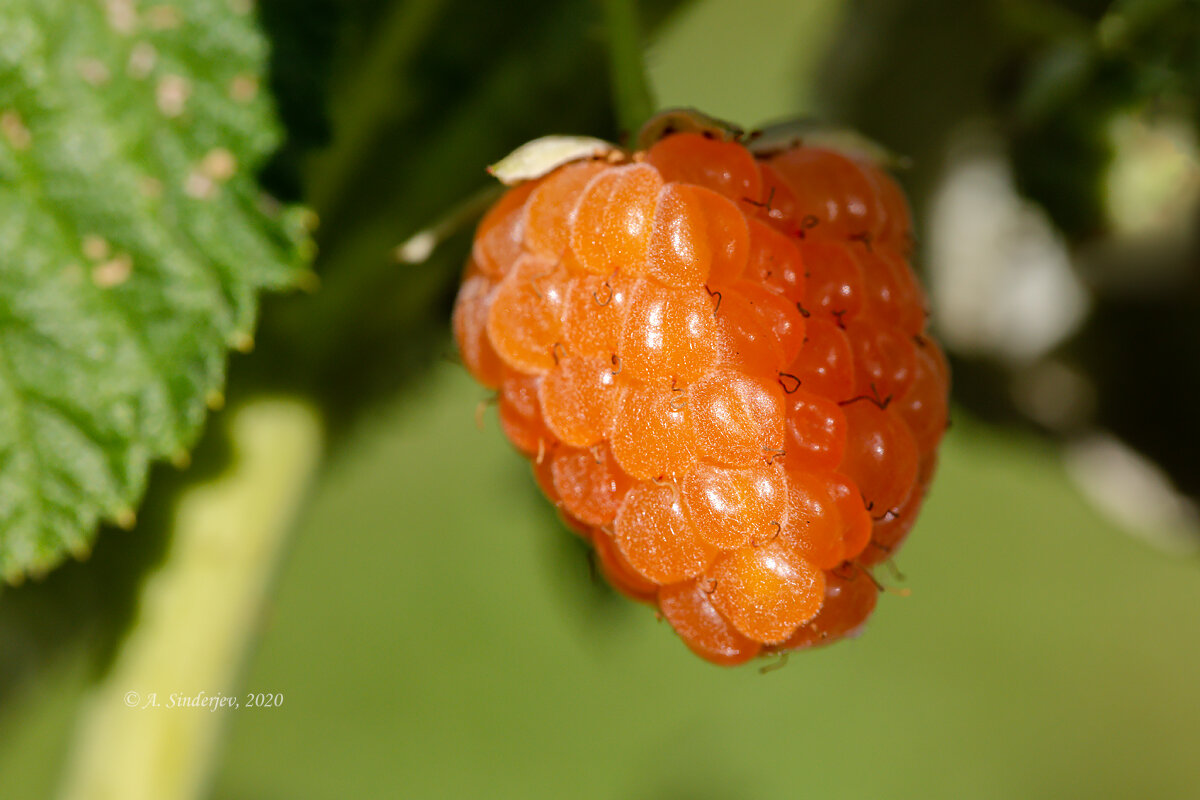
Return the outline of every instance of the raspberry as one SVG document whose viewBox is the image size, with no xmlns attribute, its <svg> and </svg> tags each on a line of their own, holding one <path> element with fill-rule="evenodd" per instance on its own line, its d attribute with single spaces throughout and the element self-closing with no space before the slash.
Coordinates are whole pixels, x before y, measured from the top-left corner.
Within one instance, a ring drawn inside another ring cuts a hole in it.
<svg viewBox="0 0 1200 800">
<path fill-rule="evenodd" d="M 770 649 L 779 652 L 786 652 L 815 646 L 856 634 L 876 607 L 878 589 L 866 575 L 858 574 L 846 578 L 838 571 L 826 571 L 825 595 L 820 611 L 811 619 L 797 628 L 785 643 Z"/>
<path fill-rule="evenodd" d="M 603 443 L 589 449 L 559 448 L 550 461 L 552 488 L 565 511 L 585 525 L 600 526 L 609 524 L 613 521 L 632 482 L 631 478 L 618 466 L 609 448 Z"/>
<path fill-rule="evenodd" d="M 911 529 L 932 477 L 946 420 L 949 374 L 943 354 L 925 331 L 925 297 L 906 259 L 912 240 L 910 215 L 899 185 L 868 159 L 799 143 L 762 153 L 721 132 L 675 132 L 671 125 L 638 153 L 599 149 L 515 186 L 482 218 L 454 312 L 453 329 L 465 366 L 484 385 L 498 391 L 501 428 L 533 465 L 538 483 L 569 526 L 593 543 L 598 568 L 619 592 L 656 607 L 692 651 L 713 663 L 733 666 L 763 654 L 806 648 L 854 635 L 876 607 L 877 585 L 866 569 L 891 556 Z"/>
</svg>

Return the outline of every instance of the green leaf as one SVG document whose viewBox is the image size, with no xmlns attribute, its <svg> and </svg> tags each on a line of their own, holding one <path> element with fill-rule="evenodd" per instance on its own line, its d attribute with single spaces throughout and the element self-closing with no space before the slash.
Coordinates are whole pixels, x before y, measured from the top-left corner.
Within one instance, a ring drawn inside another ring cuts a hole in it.
<svg viewBox="0 0 1200 800">
<path fill-rule="evenodd" d="M 0 7 L 0 574 L 10 580 L 46 570 L 69 553 L 87 554 L 99 520 L 131 525 L 152 461 L 165 457 L 184 462 L 205 417 L 206 405 L 220 402 L 228 347 L 250 348 L 259 290 L 292 287 L 303 274 L 308 251 L 305 211 L 281 207 L 260 193 L 253 174 L 280 137 L 261 86 L 267 53 L 246 0 L 182 0 L 169 4 L 125 0 L 9 0 Z"/>
</svg>

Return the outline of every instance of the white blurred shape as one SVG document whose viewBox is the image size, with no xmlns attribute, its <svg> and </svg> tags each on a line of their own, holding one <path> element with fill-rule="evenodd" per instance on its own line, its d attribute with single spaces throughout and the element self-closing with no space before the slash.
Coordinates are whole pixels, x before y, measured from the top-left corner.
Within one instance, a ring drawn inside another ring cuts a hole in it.
<svg viewBox="0 0 1200 800">
<path fill-rule="evenodd" d="M 930 273 L 937 325 L 948 345 L 961 352 L 994 355 L 1016 363 L 1036 360 L 1073 331 L 1084 318 L 1088 304 L 1088 293 L 1071 269 L 1070 254 L 1043 211 L 1017 194 L 1009 165 L 994 137 L 972 130 L 961 133 L 952 148 L 948 167 L 931 205 Z"/>
<path fill-rule="evenodd" d="M 396 259 L 404 263 L 415 264 L 424 263 L 432 254 L 438 243 L 438 238 L 434 232 L 429 230 L 422 230 L 397 247 L 395 251 Z"/>
<path fill-rule="evenodd" d="M 1174 554 L 1189 555 L 1200 553 L 1200 515 L 1192 502 L 1176 490 L 1166 473 L 1151 461 L 1110 434 L 1093 433 L 1067 445 L 1063 454 L 1068 475 L 1094 504 L 1126 529 L 1160 549 Z"/>
</svg>

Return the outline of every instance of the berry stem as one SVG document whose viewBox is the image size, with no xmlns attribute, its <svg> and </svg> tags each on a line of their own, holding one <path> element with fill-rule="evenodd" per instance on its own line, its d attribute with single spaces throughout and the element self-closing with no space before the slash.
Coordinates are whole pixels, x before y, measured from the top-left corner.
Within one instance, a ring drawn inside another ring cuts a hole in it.
<svg viewBox="0 0 1200 800">
<path fill-rule="evenodd" d="M 622 142 L 631 141 L 633 137 L 654 111 L 655 105 L 646 76 L 642 42 L 637 11 L 637 0 L 603 0 L 605 20 L 609 36 L 610 70 L 614 106 Z"/>
<path fill-rule="evenodd" d="M 420 264 L 428 260 L 436 248 L 453 235 L 475 223 L 488 207 L 492 205 L 503 192 L 504 187 L 494 183 L 489 183 L 451 208 L 431 224 L 412 235 L 393 250 L 393 255 L 398 262 L 406 264 Z"/>
</svg>

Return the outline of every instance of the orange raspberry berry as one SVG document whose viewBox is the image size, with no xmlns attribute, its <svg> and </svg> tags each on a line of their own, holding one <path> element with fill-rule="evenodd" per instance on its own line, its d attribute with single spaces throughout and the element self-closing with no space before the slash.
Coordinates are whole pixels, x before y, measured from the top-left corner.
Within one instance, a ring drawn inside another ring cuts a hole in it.
<svg viewBox="0 0 1200 800">
<path fill-rule="evenodd" d="M 472 251 L 473 261 L 483 273 L 498 280 L 503 277 L 521 254 L 525 222 L 525 206 L 531 193 L 540 183 L 536 181 L 531 181 L 517 187 L 507 193 L 484 215 L 477 229 Z"/>
<path fill-rule="evenodd" d="M 842 518 L 842 533 L 843 559 L 855 559 L 863 550 L 869 542 L 872 530 L 872 519 L 862 492 L 853 480 L 840 473 L 836 473 L 829 478 L 828 488 L 837 505 Z"/>
<path fill-rule="evenodd" d="M 648 250 L 647 274 L 664 285 L 674 288 L 696 287 L 704 284 L 708 279 L 713 259 L 712 246 L 708 236 L 708 223 L 703 207 L 689 187 L 672 182 L 666 185 L 659 196 Z"/>
<path fill-rule="evenodd" d="M 527 255 L 519 257 L 493 295 L 487 322 L 487 332 L 493 346 L 504 361 L 515 370 L 530 373 L 544 373 L 554 366 L 555 345 L 562 342 L 561 328 L 567 285 L 567 273 L 553 262 Z"/>
<path fill-rule="evenodd" d="M 798 147 L 777 155 L 769 162 L 792 189 L 796 200 L 795 218 L 799 220 L 800 228 L 813 237 L 846 240 L 860 236 L 875 237 L 883 227 L 883 212 L 872 183 L 860 166 L 851 159 L 829 149 Z"/>
<path fill-rule="evenodd" d="M 719 550 L 734 549 L 767 540 L 781 529 L 785 516 L 787 489 L 783 468 L 762 463 L 740 468 L 722 467 L 701 463 L 694 466 L 684 478 L 683 487 L 684 506 L 689 520 L 701 538 Z"/>
<path fill-rule="evenodd" d="M 564 353 L 553 368 L 542 378 L 539 389 L 539 399 L 547 427 L 563 442 L 576 447 L 585 447 L 601 442 L 610 436 L 619 400 L 617 383 L 610 360 L 600 356 L 574 356 Z"/>
<path fill-rule="evenodd" d="M 703 228 L 697 232 L 706 243 L 709 256 L 708 274 L 705 282 L 710 288 L 729 285 L 738 280 L 746 269 L 750 244 L 747 220 L 740 208 L 725 196 L 707 188 L 682 184 L 673 184 L 668 187 L 674 190 L 674 194 L 689 204 L 703 220 Z"/>
<path fill-rule="evenodd" d="M 562 324 L 562 341 L 571 343 L 575 351 L 582 355 L 601 355 L 613 360 L 620 346 L 620 335 L 626 315 L 631 281 L 619 275 L 606 276 L 584 275 L 572 277 L 568 282 Z"/>
<path fill-rule="evenodd" d="M 556 440 L 546 425 L 538 397 L 540 377 L 511 372 L 507 372 L 501 384 L 499 400 L 499 419 L 501 427 L 508 439 L 521 451 L 527 455 L 543 457 Z"/>
<path fill-rule="evenodd" d="M 883 222 L 878 232 L 877 241 L 882 244 L 891 245 L 905 253 L 911 243 L 912 227 L 911 212 L 906 198 L 899 184 L 879 167 L 860 163 L 875 189 L 883 217 Z"/>
<path fill-rule="evenodd" d="M 767 644 L 784 642 L 799 625 L 814 617 L 819 610 L 824 596 L 825 574 L 780 538 L 760 547 L 746 547 L 728 554 L 715 563 L 709 573 L 716 583 L 711 596 L 712 604 L 738 631 L 752 639 Z"/>
<path fill-rule="evenodd" d="M 628 276 L 644 275 L 647 250 L 663 180 L 656 170 L 649 166 L 633 164 L 609 169 L 595 175 L 582 193 L 571 227 L 570 236 L 571 248 L 577 262 L 585 271 L 605 277 L 618 269 Z"/>
<path fill-rule="evenodd" d="M 493 347 L 487 331 L 487 321 L 496 283 L 484 275 L 477 272 L 464 279 L 452 317 L 452 327 L 464 365 L 474 378 L 488 388 L 498 388 L 503 378 L 504 364 Z"/>
<path fill-rule="evenodd" d="M 841 462 L 845 448 L 847 424 L 844 412 L 836 402 L 819 394 L 796 388 L 785 396 L 786 420 L 784 448 L 786 463 L 789 469 L 814 470 L 834 470 Z"/>
<path fill-rule="evenodd" d="M 620 505 L 633 482 L 617 463 L 608 446 L 602 443 L 586 449 L 559 448 L 552 459 L 551 470 L 553 488 L 567 512 L 587 525 L 602 526 L 612 523 Z"/>
<path fill-rule="evenodd" d="M 801 387 L 839 402 L 854 396 L 855 376 L 852 346 L 844 330 L 832 321 L 811 317 L 806 322 L 806 339 L 797 358 L 789 365 L 786 371 L 797 379 Z"/>
<path fill-rule="evenodd" d="M 597 527 L 593 533 L 592 539 L 596 554 L 599 569 L 612 586 L 626 596 L 638 601 L 649 603 L 656 603 L 659 585 L 649 580 L 632 567 L 622 554 L 612 533 Z"/>
<path fill-rule="evenodd" d="M 869 544 L 862 553 L 858 561 L 865 565 L 871 565 L 888 559 L 899 547 L 913 526 L 936 468 L 937 456 L 933 451 L 923 456 L 918 468 L 918 478 L 915 486 L 904 503 L 895 509 L 890 509 L 873 522 Z"/>
<path fill-rule="evenodd" d="M 845 332 L 852 348 L 855 371 L 855 391 L 857 395 L 870 397 L 885 403 L 903 395 L 911 385 L 915 377 L 917 362 L 916 347 L 910 337 L 897 327 L 863 319 L 847 322 Z"/>
<path fill-rule="evenodd" d="M 941 350 L 933 340 L 921 338 L 916 348 L 915 372 L 912 381 L 907 390 L 895 403 L 895 410 L 909 427 L 921 453 L 932 453 L 936 450 L 946 429 L 948 410 L 945 388 L 948 384 L 948 368 Z"/>
<path fill-rule="evenodd" d="M 605 167 L 601 162 L 583 161 L 565 165 L 543 181 L 530 195 L 526 205 L 524 225 L 524 248 L 530 252 L 552 259 L 558 259 L 567 248 L 570 238 L 570 230 L 583 189 Z"/>
<path fill-rule="evenodd" d="M 916 480 L 919 454 L 916 444 L 907 426 L 893 411 L 881 408 L 869 398 L 844 405 L 847 422 L 847 441 L 841 469 L 858 486 L 865 504 L 877 516 L 900 506 L 907 497 Z"/>
<path fill-rule="evenodd" d="M 631 379 L 649 382 L 679 380 L 687 383 L 698 379 L 710 370 L 717 360 L 716 326 L 711 299 L 703 288 L 695 287 L 670 289 L 652 281 L 639 281 L 632 289 L 622 330 L 618 354 L 623 375 Z"/>
<path fill-rule="evenodd" d="M 830 569 L 840 564 L 845 558 L 844 536 L 845 524 L 839 509 L 838 498 L 831 492 L 827 477 L 821 473 L 789 471 L 786 476 L 787 492 L 787 508 L 781 535 L 786 543 L 810 562 L 821 569 Z"/>
<path fill-rule="evenodd" d="M 572 532 L 591 542 L 593 537 L 593 526 L 582 521 L 570 514 L 560 507 L 558 510 L 558 516 L 566 528 Z M 547 491 L 547 497 L 553 499 L 553 491 Z M 539 485 L 544 487 L 541 480 L 538 480 Z M 537 472 L 536 466 L 534 471 Z"/>
<path fill-rule="evenodd" d="M 910 265 L 911 215 L 900 187 L 875 164 L 825 148 L 745 144 L 719 133 L 665 133 L 639 154 L 616 151 L 566 163 L 512 189 L 482 218 L 453 315 L 454 334 L 467 369 L 484 385 L 498 389 L 500 428 L 533 465 L 535 479 L 567 525 L 593 543 L 598 569 L 622 594 L 657 607 L 692 652 L 716 664 L 731 665 L 765 654 L 811 647 L 856 634 L 874 609 L 878 593 L 866 567 L 890 557 L 912 528 L 931 481 L 946 420 L 949 373 L 943 354 L 926 332 L 926 298 Z M 496 174 L 524 173 L 527 153 L 518 166 Z"/>
<path fill-rule="evenodd" d="M 697 455 L 711 462 L 733 466 L 749 466 L 767 455 L 781 451 L 783 440 L 783 394 L 778 382 L 770 377 L 721 369 L 711 372 L 691 387 L 689 400 L 691 428 Z"/>
<path fill-rule="evenodd" d="M 555 485 L 553 474 L 553 461 L 556 455 L 563 450 L 563 446 L 557 442 L 551 442 L 541 451 L 533 456 L 531 465 L 535 481 L 550 502 L 562 513 L 562 500 Z"/>
<path fill-rule="evenodd" d="M 714 317 L 716 322 L 719 365 L 754 374 L 768 374 L 780 370 L 784 363 L 781 344 L 771 326 L 771 321 L 749 298 L 732 288 L 713 291 Z"/>
<path fill-rule="evenodd" d="M 632 477 L 645 480 L 663 477 L 671 479 L 681 478 L 690 469 L 696 458 L 690 415 L 688 394 L 682 389 L 676 390 L 660 385 L 629 383 L 624 387 L 610 443 L 615 457 L 622 468 Z"/>
<path fill-rule="evenodd" d="M 749 302 L 762 319 L 771 333 L 780 366 L 790 363 L 799 355 L 805 340 L 805 322 L 796 305 L 785 297 L 762 285 L 747 281 L 741 281 L 735 287 Z"/>
<path fill-rule="evenodd" d="M 801 242 L 799 248 L 809 273 L 806 310 L 812 313 L 827 315 L 836 319 L 856 318 L 863 307 L 863 274 L 858 258 L 853 249 L 840 242 L 820 239 L 809 239 Z"/>
<path fill-rule="evenodd" d="M 698 533 L 684 513 L 682 499 L 673 485 L 643 482 L 634 486 L 626 496 L 615 520 L 615 541 L 622 555 L 639 574 L 659 585 L 674 583 L 693 578 L 702 573 L 717 553 Z"/>
<path fill-rule="evenodd" d="M 748 219 L 749 253 L 745 275 L 748 280 L 781 294 L 794 304 L 803 303 L 808 295 L 808 277 L 806 271 L 806 263 L 797 242 L 756 219 Z"/>
<path fill-rule="evenodd" d="M 740 205 L 747 199 L 756 200 L 761 196 L 762 182 L 756 162 L 745 148 L 733 142 L 724 142 L 695 133 L 682 133 L 661 139 L 648 150 L 645 157 L 646 162 L 658 169 L 665 180 L 701 186 L 719 192 Z"/>
<path fill-rule="evenodd" d="M 759 165 L 762 184 L 762 189 L 752 212 L 755 217 L 762 220 L 789 237 L 798 237 L 803 217 L 797 213 L 798 203 L 796 195 L 780 173 L 768 162 L 760 161 Z"/>
<path fill-rule="evenodd" d="M 782 653 L 822 645 L 841 639 L 857 635 L 875 608 L 879 591 L 869 578 L 861 574 L 856 574 L 849 578 L 843 578 L 835 572 L 826 572 L 825 596 L 820 612 L 813 618 L 800 626 L 788 640 L 772 649 Z"/>
<path fill-rule="evenodd" d="M 873 319 L 892 323 L 911 336 L 923 331 L 926 318 L 926 299 L 912 271 L 903 258 L 894 250 L 884 245 L 859 255 L 864 273 L 864 279 L 869 289 L 866 294 L 864 303 Z"/>
<path fill-rule="evenodd" d="M 694 653 L 711 662 L 725 666 L 732 666 L 746 662 L 758 655 L 762 647 L 760 643 L 741 634 L 715 609 L 703 587 L 703 579 L 660 587 L 656 598 L 662 614 L 684 642 Z"/>
</svg>

